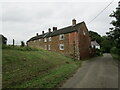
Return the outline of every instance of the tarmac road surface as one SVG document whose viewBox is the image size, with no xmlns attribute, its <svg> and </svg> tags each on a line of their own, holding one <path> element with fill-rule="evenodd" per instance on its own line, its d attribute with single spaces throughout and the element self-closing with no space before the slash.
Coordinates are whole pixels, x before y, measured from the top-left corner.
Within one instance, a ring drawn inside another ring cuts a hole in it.
<svg viewBox="0 0 120 90">
<path fill-rule="evenodd" d="M 101 57 L 97 57 L 90 60 L 84 61 L 83 61 L 82 65 L 74 75 L 70 79 L 66 80 L 66 81 L 62 86 L 62 88 L 118 88 L 118 62 L 117 60 L 113 60 L 112 56 L 109 54 L 105 54 Z"/>
</svg>

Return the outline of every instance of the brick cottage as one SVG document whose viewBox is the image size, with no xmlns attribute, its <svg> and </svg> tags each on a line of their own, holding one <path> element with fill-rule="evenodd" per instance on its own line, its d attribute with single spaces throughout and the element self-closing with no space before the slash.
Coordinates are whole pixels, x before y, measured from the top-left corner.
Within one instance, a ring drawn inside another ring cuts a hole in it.
<svg viewBox="0 0 120 90">
<path fill-rule="evenodd" d="M 60 29 L 57 30 L 57 27 L 53 27 L 53 31 L 52 32 L 50 28 L 49 28 L 47 33 L 43 33 L 45 32 L 43 30 L 41 35 L 35 34 L 37 35 L 31 38 L 27 41 L 27 45 L 31 47 L 41 48 L 49 51 L 52 51 L 64 54 L 64 55 L 73 57 L 74 58 L 79 60 L 82 59 L 89 58 L 90 56 L 91 49 L 90 48 L 91 44 L 91 40 L 90 39 L 88 30 L 86 26 L 85 22 L 77 23 L 76 25 L 76 21 L 74 18 L 72 21 L 72 25 L 64 28 Z"/>
</svg>

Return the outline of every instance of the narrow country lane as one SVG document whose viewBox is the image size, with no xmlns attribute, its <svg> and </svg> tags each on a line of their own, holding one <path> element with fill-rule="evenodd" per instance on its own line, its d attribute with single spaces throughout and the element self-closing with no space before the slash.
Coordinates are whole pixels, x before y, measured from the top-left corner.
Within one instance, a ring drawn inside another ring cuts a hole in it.
<svg viewBox="0 0 120 90">
<path fill-rule="evenodd" d="M 62 88 L 118 88 L 118 62 L 117 60 L 113 60 L 112 56 L 109 54 L 105 54 L 101 57 L 97 57 L 87 61 L 83 61 L 83 63 L 79 70 L 75 73 L 77 74 L 74 74 L 74 76 L 67 80 L 62 86 Z"/>
</svg>

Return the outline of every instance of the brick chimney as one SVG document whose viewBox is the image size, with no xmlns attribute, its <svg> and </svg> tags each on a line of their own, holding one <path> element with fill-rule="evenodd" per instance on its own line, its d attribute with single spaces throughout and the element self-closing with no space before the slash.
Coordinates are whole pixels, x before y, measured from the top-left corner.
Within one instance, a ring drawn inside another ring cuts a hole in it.
<svg viewBox="0 0 120 90">
<path fill-rule="evenodd" d="M 36 36 L 38 36 L 38 33 L 36 33 Z"/>
<path fill-rule="evenodd" d="M 49 27 L 48 32 L 51 32 L 51 28 L 50 29 Z"/>
<path fill-rule="evenodd" d="M 74 18 L 72 21 L 72 26 L 76 25 L 76 20 Z"/>
<path fill-rule="evenodd" d="M 57 30 L 57 27 L 53 27 L 53 31 Z"/>
<path fill-rule="evenodd" d="M 42 34 L 44 34 L 44 31 L 42 31 Z"/>
</svg>

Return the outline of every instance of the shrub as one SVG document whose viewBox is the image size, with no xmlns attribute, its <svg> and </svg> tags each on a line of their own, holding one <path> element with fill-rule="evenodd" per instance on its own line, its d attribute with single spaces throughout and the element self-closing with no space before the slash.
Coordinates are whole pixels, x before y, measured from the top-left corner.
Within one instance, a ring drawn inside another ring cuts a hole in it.
<svg viewBox="0 0 120 90">
<path fill-rule="evenodd" d="M 4 45 L 3 44 L 2 49 L 10 49 L 23 51 L 37 51 L 41 49 L 30 47 L 24 46 L 26 47 L 14 46 L 14 47 L 11 45 Z"/>
<path fill-rule="evenodd" d="M 103 54 L 101 50 L 102 49 L 96 49 L 96 51 L 95 55 L 97 56 L 101 56 Z"/>
<path fill-rule="evenodd" d="M 115 47 L 111 48 L 111 51 L 110 52 L 114 54 L 118 54 L 118 49 Z"/>
</svg>

